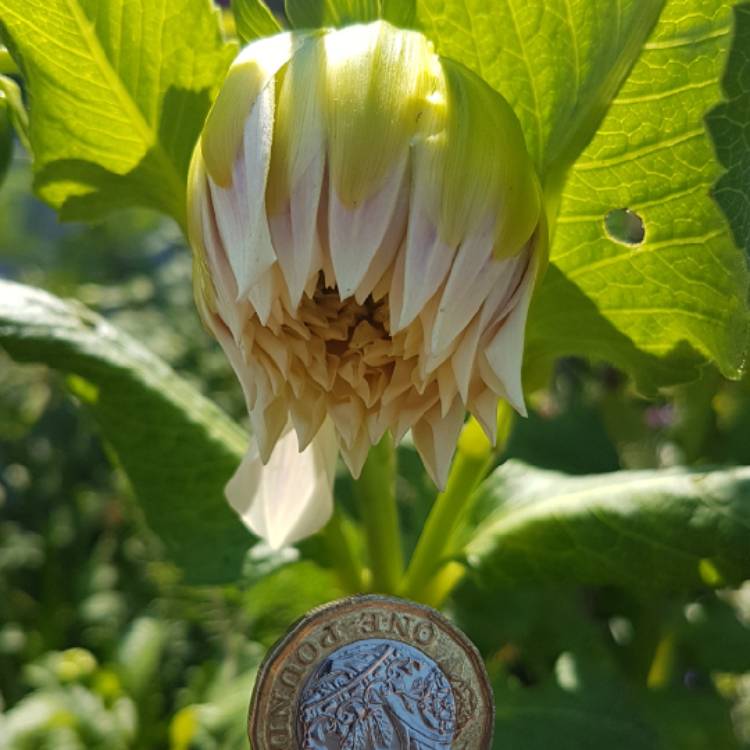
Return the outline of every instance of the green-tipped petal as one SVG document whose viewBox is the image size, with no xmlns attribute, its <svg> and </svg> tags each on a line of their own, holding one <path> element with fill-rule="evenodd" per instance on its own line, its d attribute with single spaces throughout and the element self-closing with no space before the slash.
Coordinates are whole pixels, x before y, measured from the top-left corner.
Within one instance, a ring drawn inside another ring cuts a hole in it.
<svg viewBox="0 0 750 750">
<path fill-rule="evenodd" d="M 208 173 L 217 185 L 226 188 L 231 187 L 233 166 L 240 149 L 244 129 L 248 115 L 256 99 L 261 91 L 292 56 L 304 37 L 290 33 L 284 33 L 257 41 L 245 47 L 231 67 L 208 116 L 201 139 L 202 151 Z"/>
<path fill-rule="evenodd" d="M 418 33 L 399 30 L 384 21 L 331 32 L 325 36 L 327 102 L 327 128 L 329 136 L 330 176 L 343 203 L 353 206 L 370 196 L 380 187 L 409 146 L 425 107 L 426 100 L 434 84 L 435 58 L 431 43 Z"/>
</svg>

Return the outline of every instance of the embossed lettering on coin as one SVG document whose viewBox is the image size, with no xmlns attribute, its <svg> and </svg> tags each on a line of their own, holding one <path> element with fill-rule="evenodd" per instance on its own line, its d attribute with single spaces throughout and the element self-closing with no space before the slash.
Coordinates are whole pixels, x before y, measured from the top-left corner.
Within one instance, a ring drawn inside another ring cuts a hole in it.
<svg viewBox="0 0 750 750">
<path fill-rule="evenodd" d="M 249 734 L 253 750 L 487 750 L 491 745 L 494 705 L 481 658 L 465 636 L 434 610 L 406 601 L 378 596 L 362 596 L 338 601 L 305 617 L 273 648 L 260 668 L 253 695 L 249 720 Z"/>
</svg>

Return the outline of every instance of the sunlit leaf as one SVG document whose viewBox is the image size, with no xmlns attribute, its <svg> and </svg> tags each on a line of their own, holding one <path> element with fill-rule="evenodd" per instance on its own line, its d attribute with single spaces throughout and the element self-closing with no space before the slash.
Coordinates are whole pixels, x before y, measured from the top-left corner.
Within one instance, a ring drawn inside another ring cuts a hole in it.
<svg viewBox="0 0 750 750">
<path fill-rule="evenodd" d="M 723 84 L 723 88 L 728 101 L 714 109 L 707 118 L 709 129 L 717 150 L 718 158 L 727 171 L 719 180 L 714 189 L 713 195 L 730 221 L 736 242 L 750 257 L 750 4 L 745 3 L 735 7 L 735 36 Z"/>
<path fill-rule="evenodd" d="M 232 0 L 232 9 L 235 19 L 237 34 L 243 44 L 260 37 L 273 35 L 281 31 L 281 26 L 263 0 Z"/>
<path fill-rule="evenodd" d="M 215 89 L 234 51 L 223 42 L 218 11 L 210 0 L 0 0 L 0 35 L 8 45 L 25 78 L 31 101 L 30 137 L 35 157 L 35 187 L 44 199 L 59 209 L 65 219 L 93 219 L 122 206 L 140 205 L 159 209 L 184 224 L 185 182 L 190 155 Z"/>
<path fill-rule="evenodd" d="M 592 142 L 571 170 L 565 187 L 552 252 L 552 265 L 534 305 L 529 327 L 528 370 L 550 355 L 577 354 L 610 361 L 636 376 L 643 388 L 692 378 L 704 358 L 714 360 L 726 376 L 737 377 L 743 367 L 747 343 L 747 273 L 745 261 L 735 245 L 725 219 L 709 194 L 722 171 L 704 125 L 704 115 L 721 97 L 719 82 L 730 42 L 731 14 L 727 5 L 719 0 L 697 4 L 688 0 L 669 2 L 659 23 Z M 643 227 L 631 238 L 612 223 L 612 214 L 626 208 Z"/>
<path fill-rule="evenodd" d="M 524 3 L 513 0 L 490 2 L 483 0 L 416 0 L 418 23 L 436 43 L 440 53 L 458 60 L 479 74 L 511 103 L 522 124 L 528 147 L 541 173 L 549 180 L 550 167 L 555 170 L 555 177 L 573 161 L 593 135 L 612 98 L 636 59 L 664 4 L 664 0 L 643 3 L 638 0 L 553 0 L 542 3 Z"/>
<path fill-rule="evenodd" d="M 220 410 L 141 345 L 80 305 L 69 304 L 40 290 L 0 280 L 0 344 L 18 361 L 43 363 L 63 372 L 75 375 L 74 388 L 78 396 L 91 408 L 130 481 L 148 525 L 162 540 L 170 557 L 182 568 L 188 583 L 223 583 L 238 580 L 248 548 L 254 541 L 223 498 L 224 485 L 240 461 L 246 441 L 241 430 Z"/>
<path fill-rule="evenodd" d="M 418 0 L 418 19 L 443 54 L 457 58 L 483 76 L 511 102 L 523 125 L 529 147 L 541 171 L 549 199 L 554 235 L 549 270 L 532 309 L 528 331 L 527 382 L 538 384 L 552 358 L 571 353 L 611 362 L 635 376 L 643 390 L 694 378 L 705 359 L 715 360 L 725 376 L 738 376 L 747 348 L 747 270 L 731 239 L 726 222 L 708 194 L 722 173 L 703 123 L 705 114 L 723 98 L 719 83 L 730 45 L 731 9 L 723 0 L 672 0 L 666 3 L 573 0 L 523 4 L 510 0 L 491 4 L 474 0 Z M 736 168 L 726 180 L 742 181 L 744 173 Z M 736 135 L 725 147 L 738 151 L 742 146 Z M 733 121 L 743 123 L 738 103 Z"/>
<path fill-rule="evenodd" d="M 21 142 L 27 150 L 31 150 L 28 131 L 29 127 L 28 113 L 23 102 L 20 87 L 13 79 L 4 75 L 0 75 L 0 101 L 7 109 L 7 113 L 11 124 Z"/>
<path fill-rule="evenodd" d="M 661 590 L 739 582 L 750 576 L 750 468 L 703 471 L 683 469 L 615 473 L 577 477 L 536 469 L 512 460 L 497 470 L 479 490 L 478 513 L 483 519 L 465 553 L 481 579 L 505 586 L 565 581 Z"/>
</svg>

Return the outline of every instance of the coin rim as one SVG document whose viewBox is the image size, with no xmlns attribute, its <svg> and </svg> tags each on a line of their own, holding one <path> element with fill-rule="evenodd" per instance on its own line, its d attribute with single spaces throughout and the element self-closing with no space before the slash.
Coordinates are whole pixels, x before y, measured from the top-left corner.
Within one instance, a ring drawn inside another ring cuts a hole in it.
<svg viewBox="0 0 750 750">
<path fill-rule="evenodd" d="M 254 741 L 260 719 L 255 710 L 258 696 L 267 677 L 278 656 L 303 628 L 307 627 L 315 620 L 344 609 L 355 609 L 358 604 L 382 603 L 417 612 L 447 632 L 450 637 L 462 647 L 475 670 L 479 683 L 479 688 L 488 710 L 481 750 L 489 750 L 492 745 L 496 714 L 494 696 L 484 662 L 477 648 L 463 632 L 442 614 L 429 606 L 396 597 L 373 594 L 359 594 L 339 599 L 314 608 L 293 622 L 287 631 L 267 652 L 258 669 L 252 692 L 248 713 L 247 728 L 248 737 L 252 750 L 258 750 Z M 418 646 L 410 644 L 426 655 L 431 656 Z"/>
</svg>

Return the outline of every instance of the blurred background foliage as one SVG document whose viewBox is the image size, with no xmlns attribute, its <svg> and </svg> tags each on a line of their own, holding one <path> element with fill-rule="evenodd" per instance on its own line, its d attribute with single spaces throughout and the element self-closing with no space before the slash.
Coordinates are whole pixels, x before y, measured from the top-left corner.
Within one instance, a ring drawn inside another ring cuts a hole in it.
<svg viewBox="0 0 750 750">
<path fill-rule="evenodd" d="M 319 538 L 304 543 L 302 560 L 294 550 L 268 559 L 234 587 L 197 589 L 185 587 L 145 528 L 124 476 L 114 467 L 91 419 L 66 389 L 63 377 L 42 367 L 16 366 L 0 351 L 0 750 L 120 750 L 238 750 L 247 746 L 244 719 L 256 669 L 266 649 L 301 613 L 342 593 Z M 707 568 L 704 587 L 665 596 L 615 588 L 568 587 L 487 588 L 469 575 L 445 606 L 483 652 L 497 693 L 498 717 L 496 747 L 545 750 L 553 731 L 558 750 L 657 748 L 665 750 L 723 750 L 750 748 L 750 582 L 732 591 L 721 587 Z M 0 194 L 0 275 L 84 302 L 147 345 L 237 419 L 245 417 L 241 394 L 222 354 L 200 325 L 192 301 L 189 254 L 175 225 L 150 213 L 131 211 L 95 225 L 59 224 L 53 211 L 32 197 L 29 158 L 18 148 Z M 708 368 L 699 382 L 669 391 L 656 400 L 641 399 L 627 379 L 607 365 L 568 359 L 560 361 L 547 388 L 532 395 L 529 419 L 515 422 L 504 457 L 572 474 L 690 465 L 750 464 L 750 379 L 730 383 Z M 408 442 L 399 451 L 399 493 L 406 554 L 413 547 L 434 495 Z M 356 507 L 343 474 L 337 488 L 352 535 L 356 535 Z"/>
</svg>

